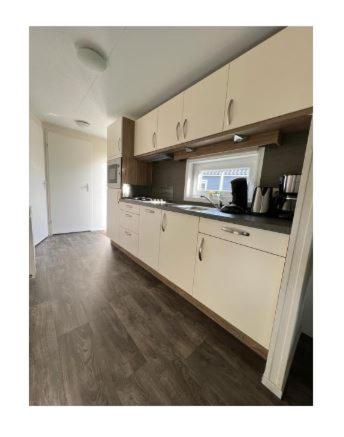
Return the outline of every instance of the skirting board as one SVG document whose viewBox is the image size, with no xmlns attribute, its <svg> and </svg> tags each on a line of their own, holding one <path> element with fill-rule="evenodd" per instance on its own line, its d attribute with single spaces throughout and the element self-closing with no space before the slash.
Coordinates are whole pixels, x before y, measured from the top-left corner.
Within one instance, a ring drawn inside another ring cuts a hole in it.
<svg viewBox="0 0 344 437">
<path fill-rule="evenodd" d="M 261 383 L 267 388 L 280 399 L 282 398 L 283 391 L 272 383 L 271 381 L 264 376 L 263 375 Z"/>
<path fill-rule="evenodd" d="M 268 350 L 262 346 L 218 315 L 201 303 L 188 293 L 181 289 L 135 256 L 110 239 L 112 245 L 154 276 L 162 282 L 168 287 L 177 293 L 193 305 L 232 335 L 259 355 L 266 360 L 268 352 Z"/>
</svg>

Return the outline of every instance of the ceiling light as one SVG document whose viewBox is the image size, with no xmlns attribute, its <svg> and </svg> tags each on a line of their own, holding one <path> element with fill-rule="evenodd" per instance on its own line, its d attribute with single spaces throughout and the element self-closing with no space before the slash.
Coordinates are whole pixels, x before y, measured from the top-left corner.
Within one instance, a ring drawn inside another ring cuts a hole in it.
<svg viewBox="0 0 344 437">
<path fill-rule="evenodd" d="M 77 55 L 79 59 L 83 64 L 91 69 L 99 72 L 103 72 L 107 67 L 107 60 L 105 56 L 98 51 L 92 48 L 88 47 L 76 47 Z"/>
<path fill-rule="evenodd" d="M 90 125 L 90 123 L 84 120 L 74 120 L 75 122 L 78 126 L 83 128 L 91 126 Z"/>
</svg>

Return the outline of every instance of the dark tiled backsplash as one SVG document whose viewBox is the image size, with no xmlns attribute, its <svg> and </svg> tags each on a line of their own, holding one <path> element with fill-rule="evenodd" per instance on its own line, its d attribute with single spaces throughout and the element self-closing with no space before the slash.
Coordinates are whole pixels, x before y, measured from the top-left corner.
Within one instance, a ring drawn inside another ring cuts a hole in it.
<svg viewBox="0 0 344 437">
<path fill-rule="evenodd" d="M 279 177 L 285 174 L 301 174 L 308 134 L 308 132 L 284 134 L 281 146 L 270 146 L 265 149 L 261 178 L 261 185 L 264 186 L 278 187 Z M 151 196 L 157 198 L 161 198 L 171 202 L 183 202 L 184 198 L 185 173 L 186 169 L 186 161 L 177 161 L 168 160 L 153 162 L 153 180 L 152 187 L 146 187 L 132 186 L 132 197 L 141 196 Z"/>
</svg>

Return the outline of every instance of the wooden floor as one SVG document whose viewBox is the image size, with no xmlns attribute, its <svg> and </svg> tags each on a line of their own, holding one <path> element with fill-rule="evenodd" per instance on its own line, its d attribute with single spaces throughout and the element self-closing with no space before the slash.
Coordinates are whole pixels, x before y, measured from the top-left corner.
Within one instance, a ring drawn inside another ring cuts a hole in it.
<svg viewBox="0 0 344 437">
<path fill-rule="evenodd" d="M 260 383 L 264 367 L 264 361 L 183 299 L 111 246 L 106 236 L 101 233 L 79 233 L 49 237 L 36 248 L 37 277 L 30 280 L 30 405 L 290 405 L 312 404 L 312 391 L 297 376 L 290 379 L 285 397 L 281 402 Z"/>
</svg>

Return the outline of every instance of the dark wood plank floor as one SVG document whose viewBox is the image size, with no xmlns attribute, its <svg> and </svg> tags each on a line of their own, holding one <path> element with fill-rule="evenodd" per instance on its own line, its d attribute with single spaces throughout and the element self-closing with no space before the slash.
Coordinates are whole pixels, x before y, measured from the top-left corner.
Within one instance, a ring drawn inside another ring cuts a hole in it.
<svg viewBox="0 0 344 437">
<path fill-rule="evenodd" d="M 103 233 L 79 233 L 49 237 L 36 248 L 37 277 L 30 280 L 30 405 L 291 405 L 308 405 L 312 403 L 312 392 L 297 376 L 289 381 L 285 398 L 281 401 L 274 397 L 260 382 L 264 367 L 264 361 L 183 299 L 112 246 Z"/>
</svg>

